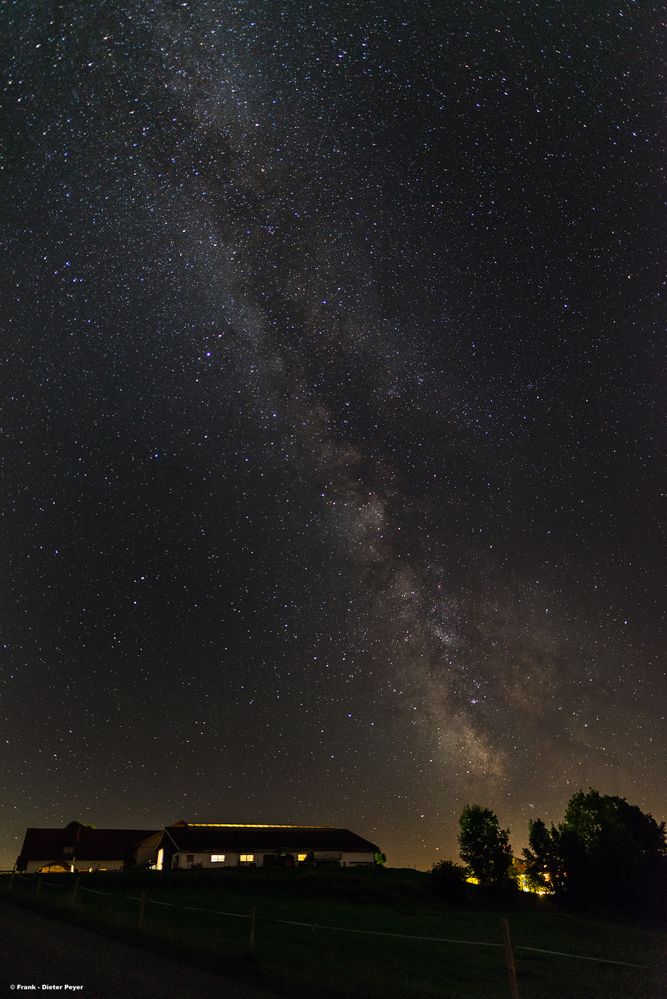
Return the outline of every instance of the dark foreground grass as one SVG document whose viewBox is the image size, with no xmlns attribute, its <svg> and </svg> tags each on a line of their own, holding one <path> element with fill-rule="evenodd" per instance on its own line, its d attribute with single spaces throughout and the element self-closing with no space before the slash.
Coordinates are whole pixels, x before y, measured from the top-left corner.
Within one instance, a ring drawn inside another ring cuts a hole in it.
<svg viewBox="0 0 667 999">
<path fill-rule="evenodd" d="M 453 906 L 431 896 L 428 876 L 418 872 L 390 870 L 293 871 L 149 872 L 81 876 L 77 904 L 72 904 L 73 876 L 45 876 L 36 896 L 37 875 L 17 875 L 8 894 L 8 877 L 0 878 L 0 893 L 6 898 L 95 929 L 267 987 L 295 999 L 358 997 L 373 999 L 445 997 L 453 999 L 505 999 L 509 994 L 501 932 L 501 916 L 509 917 L 522 999 L 629 999 L 667 999 L 664 935 L 655 928 L 607 919 L 584 918 L 559 911 L 547 900 L 521 896 L 502 907 L 471 889 L 467 899 Z M 528 951 L 522 946 L 598 959 L 589 961 Z M 255 955 L 249 955 L 251 912 L 255 911 Z M 646 966 L 640 969 L 601 963 L 602 959 Z M 140 897 L 145 891 L 143 927 L 139 929 Z M 439 940 L 408 939 L 428 936 Z"/>
</svg>

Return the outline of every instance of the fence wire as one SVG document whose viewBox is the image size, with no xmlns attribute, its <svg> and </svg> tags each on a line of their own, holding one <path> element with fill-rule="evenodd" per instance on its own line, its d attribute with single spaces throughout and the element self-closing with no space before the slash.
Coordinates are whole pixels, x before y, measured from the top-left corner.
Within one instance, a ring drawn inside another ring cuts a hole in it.
<svg viewBox="0 0 667 999">
<path fill-rule="evenodd" d="M 497 942 L 426 936 L 331 925 L 261 916 L 257 916 L 263 924 L 272 923 L 338 933 L 457 945 L 503 949 L 504 944 Z M 118 893 L 83 887 L 79 887 L 77 892 L 102 896 L 178 910 L 248 920 L 254 924 L 256 918 L 255 914 L 228 912 L 207 907 L 191 906 L 168 902 L 143 896 L 122 895 Z M 651 970 L 649 965 L 615 960 L 596 956 L 568 953 L 518 944 L 513 944 L 515 950 L 557 957 L 642 970 Z M 41 879 L 41 886 L 72 890 L 68 884 L 49 882 Z"/>
</svg>

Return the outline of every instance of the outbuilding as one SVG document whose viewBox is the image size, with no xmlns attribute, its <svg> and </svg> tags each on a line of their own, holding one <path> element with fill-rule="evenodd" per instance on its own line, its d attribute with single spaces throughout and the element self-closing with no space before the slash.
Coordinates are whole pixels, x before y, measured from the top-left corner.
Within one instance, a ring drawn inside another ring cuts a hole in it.
<svg viewBox="0 0 667 999">
<path fill-rule="evenodd" d="M 28 828 L 16 866 L 17 870 L 26 873 L 68 871 L 117 871 L 137 866 L 153 864 L 161 831 L 140 829 L 99 829 L 76 822 L 72 822 L 63 828 Z"/>
</svg>

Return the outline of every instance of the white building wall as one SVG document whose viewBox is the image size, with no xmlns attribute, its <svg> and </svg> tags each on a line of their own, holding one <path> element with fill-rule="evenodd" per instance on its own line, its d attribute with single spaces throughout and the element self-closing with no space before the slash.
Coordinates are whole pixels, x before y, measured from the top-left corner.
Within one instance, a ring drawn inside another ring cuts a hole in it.
<svg viewBox="0 0 667 999">
<path fill-rule="evenodd" d="M 74 864 L 77 869 L 82 872 L 87 872 L 92 868 L 93 871 L 99 870 L 122 871 L 124 867 L 124 863 L 122 859 L 99 860 L 85 859 L 77 860 L 75 857 Z"/>
<path fill-rule="evenodd" d="M 343 852 L 341 856 L 341 863 L 345 866 L 353 866 L 361 864 L 374 864 L 374 854 L 371 852 Z"/>
<path fill-rule="evenodd" d="M 62 862 L 65 864 L 73 864 L 76 870 L 83 873 L 88 872 L 91 867 L 93 870 L 104 869 L 104 870 L 117 871 L 123 869 L 123 861 L 118 859 L 104 859 L 98 860 L 82 859 L 80 860 L 76 858 L 64 858 Z M 44 866 L 50 864 L 60 862 L 49 857 L 49 859 L 31 860 L 27 862 L 26 873 L 34 873 Z"/>
<path fill-rule="evenodd" d="M 239 853 L 230 854 L 226 853 L 224 861 L 212 861 L 212 855 L 210 852 L 204 853 L 189 853 L 183 852 L 174 854 L 172 858 L 172 867 L 178 866 L 179 869 L 189 869 L 193 867 L 200 867 L 209 869 L 216 869 L 228 867 L 234 867 L 239 865 Z M 256 853 L 254 862 L 258 863 L 259 857 Z M 176 865 L 176 858 L 178 858 L 178 862 Z"/>
<path fill-rule="evenodd" d="M 211 852 L 190 854 L 183 852 L 172 855 L 172 867 L 176 866 L 176 858 L 178 858 L 178 869 L 189 869 L 200 866 L 205 869 L 217 869 L 231 867 L 246 866 L 240 862 L 240 853 L 226 853 L 224 862 L 211 860 Z M 374 856 L 372 852 L 313 851 L 307 851 L 313 853 L 313 861 L 338 861 L 344 866 L 351 866 L 374 863 Z M 263 867 L 265 854 L 255 852 L 254 857 L 254 862 L 248 866 Z M 296 861 L 299 854 L 306 851 L 284 851 L 293 855 Z M 275 852 L 267 852 L 268 856 L 275 856 Z M 191 860 L 186 859 L 191 856 Z"/>
</svg>

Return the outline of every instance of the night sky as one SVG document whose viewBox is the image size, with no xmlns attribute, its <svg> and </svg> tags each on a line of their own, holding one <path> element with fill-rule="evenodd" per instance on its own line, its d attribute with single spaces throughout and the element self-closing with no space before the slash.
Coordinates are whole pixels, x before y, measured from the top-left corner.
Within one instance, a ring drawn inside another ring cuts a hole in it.
<svg viewBox="0 0 667 999">
<path fill-rule="evenodd" d="M 664 819 L 664 556 L 659 499 L 665 490 L 663 291 L 661 4 L 629 0 L 595 5 L 571 0 L 390 2 L 158 0 L 17 0 L 4 4 L 6 157 L 2 174 L 2 562 L 0 866 L 12 866 L 27 825 L 60 826 L 71 820 L 150 829 L 175 820 L 312 822 L 346 826 L 381 845 L 391 864 L 423 867 L 455 853 L 458 815 L 468 801 L 494 808 L 518 852 L 526 842 L 529 817 L 560 821 L 569 796 L 582 787 L 620 795 Z"/>
</svg>

